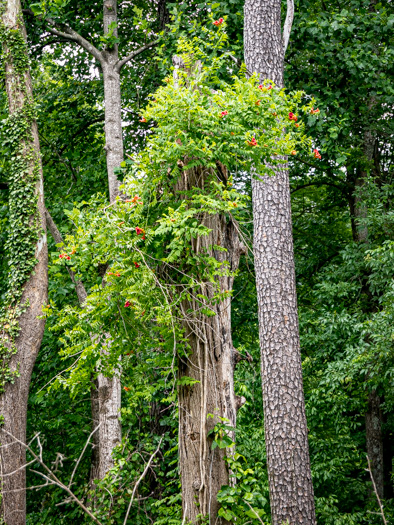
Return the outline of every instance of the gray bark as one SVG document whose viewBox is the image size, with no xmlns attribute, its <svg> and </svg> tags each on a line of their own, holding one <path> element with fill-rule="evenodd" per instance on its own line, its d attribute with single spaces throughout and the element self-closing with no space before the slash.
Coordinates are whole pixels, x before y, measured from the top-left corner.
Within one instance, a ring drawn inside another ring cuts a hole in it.
<svg viewBox="0 0 394 525">
<path fill-rule="evenodd" d="M 254 250 L 260 333 L 261 363 L 265 432 L 272 521 L 272 525 L 280 525 L 284 523 L 312 525 L 316 523 L 308 444 L 307 427 L 303 389 L 294 263 L 290 193 L 288 175 L 286 167 L 275 169 L 275 176 L 252 179 L 252 193 L 254 224 Z M 281 0 L 247 0 L 245 4 L 245 60 L 248 70 L 257 72 L 262 80 L 269 79 L 279 86 L 283 86 L 284 49 L 281 31 Z"/>
<path fill-rule="evenodd" d="M 18 353 L 12 356 L 10 364 L 11 370 L 19 369 L 19 375 L 13 383 L 6 383 L 4 392 L 0 397 L 0 413 L 4 420 L 2 428 L 14 436 L 23 443 L 26 443 L 26 424 L 27 406 L 31 374 L 41 343 L 46 322 L 38 317 L 42 315 L 42 307 L 47 304 L 47 290 L 48 286 L 47 267 L 48 260 L 45 222 L 43 181 L 37 124 L 33 122 L 31 129 L 31 139 L 21 145 L 21 153 L 26 155 L 33 149 L 36 158 L 28 161 L 30 177 L 38 161 L 39 173 L 35 191 L 38 198 L 38 206 L 40 234 L 35 251 L 37 262 L 31 275 L 24 287 L 21 302 L 30 304 L 19 319 L 20 332 L 15 342 Z M 24 525 L 26 520 L 26 475 L 24 466 L 26 461 L 25 447 L 15 443 L 6 433 L 1 433 L 0 461 L 1 465 L 2 484 L 1 516 L 7 525 Z M 32 86 L 29 72 L 25 71 L 23 75 L 18 73 L 12 62 L 12 54 L 5 53 L 5 82 L 10 114 L 23 107 L 27 100 L 31 103 L 32 97 Z M 2 23 L 9 29 L 20 28 L 25 37 L 20 0 L 7 0 L 2 17 Z M 23 191 L 23 187 L 9 189 Z M 10 199 L 15 198 L 10 191 Z M 15 475 L 6 475 L 16 471 Z"/>
<path fill-rule="evenodd" d="M 92 453 L 90 471 L 90 487 L 94 489 L 94 480 L 99 479 L 100 467 L 100 451 L 99 453 L 100 441 L 99 432 L 95 432 L 92 437 Z M 92 380 L 92 384 L 90 392 L 91 394 L 91 403 L 92 425 L 92 431 L 99 426 L 100 420 L 99 416 L 100 412 L 100 407 L 98 393 L 98 384 L 97 379 Z M 95 505 L 95 501 L 93 500 L 93 506 Z"/>
<path fill-rule="evenodd" d="M 124 158 L 122 128 L 121 103 L 120 71 L 118 67 L 119 58 L 118 45 L 114 44 L 111 48 L 107 48 L 102 51 L 102 59 L 101 64 L 103 73 L 104 89 L 105 119 L 106 154 L 110 201 L 113 202 L 119 194 L 119 182 L 113 170 L 120 165 Z M 117 0 L 104 0 L 103 6 L 104 26 L 104 35 L 108 34 L 111 24 L 117 24 Z M 115 29 L 113 34 L 117 37 L 117 29 Z"/>
</svg>

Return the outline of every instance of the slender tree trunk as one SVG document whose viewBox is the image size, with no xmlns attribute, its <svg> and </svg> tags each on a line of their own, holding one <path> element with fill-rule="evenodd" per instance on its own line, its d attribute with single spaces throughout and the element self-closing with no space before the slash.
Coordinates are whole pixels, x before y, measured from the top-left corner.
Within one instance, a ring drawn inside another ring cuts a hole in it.
<svg viewBox="0 0 394 525">
<path fill-rule="evenodd" d="M 290 193 L 287 168 L 276 169 L 275 176 L 252 179 L 252 193 L 254 224 L 254 250 L 260 333 L 261 363 L 265 432 L 272 518 L 272 525 L 316 524 L 311 474 L 302 376 L 293 247 Z M 245 4 L 245 59 L 248 70 L 257 72 L 262 80 L 271 79 L 280 88 L 283 84 L 284 50 L 281 29 L 281 0 L 247 0 Z"/>
<path fill-rule="evenodd" d="M 103 73 L 105 105 L 105 127 L 107 168 L 109 187 L 110 201 L 113 202 L 119 194 L 119 182 L 113 170 L 120 165 L 124 158 L 122 128 L 120 72 L 117 67 L 118 59 L 119 61 L 118 44 L 111 46 L 102 51 L 103 60 L 101 64 Z M 113 30 L 113 35 L 117 37 L 117 0 L 104 0 L 104 34 L 106 35 Z"/>
<path fill-rule="evenodd" d="M 367 244 L 369 235 L 368 226 L 361 221 L 366 219 L 368 215 L 368 209 L 365 200 L 365 185 L 369 174 L 372 173 L 376 181 L 378 177 L 374 160 L 374 155 L 376 152 L 376 139 L 369 129 L 364 134 L 363 156 L 364 155 L 362 168 L 356 169 L 356 176 L 354 180 L 354 191 L 352 194 L 350 202 L 350 211 L 353 221 L 352 234 L 353 232 L 353 240 L 358 243 Z M 383 422 L 383 418 L 380 399 L 376 391 L 368 392 L 367 411 L 365 417 L 366 443 L 367 454 L 370 460 L 372 472 L 375 482 L 379 497 L 384 499 L 384 445 L 382 429 Z M 364 290 L 367 295 L 372 297 L 368 284 L 364 284 Z M 374 99 L 370 104 L 370 110 L 374 105 Z"/>
<path fill-rule="evenodd" d="M 96 438 L 95 447 L 93 458 L 96 464 L 91 468 L 91 481 L 104 478 L 106 474 L 114 465 L 112 454 L 113 448 L 121 442 L 120 410 L 121 406 L 121 391 L 120 374 L 116 374 L 111 378 L 106 377 L 100 372 L 93 387 L 95 391 L 91 393 L 92 397 L 92 415 L 93 425 L 97 420 L 100 425 Z M 112 46 L 108 46 L 102 52 L 102 58 L 101 65 L 103 73 L 104 88 L 106 156 L 110 202 L 114 202 L 119 195 L 119 182 L 113 169 L 119 167 L 124 158 L 122 128 L 120 71 L 115 67 L 119 59 L 118 44 Z M 117 0 L 104 0 L 103 5 L 104 35 L 112 32 L 117 38 Z"/>
<path fill-rule="evenodd" d="M 200 293 L 209 298 L 206 306 L 215 312 L 214 316 L 208 317 L 198 313 L 202 306 L 195 300 L 186 301 L 182 304 L 185 332 L 190 349 L 187 357 L 180 358 L 179 369 L 179 378 L 189 377 L 199 382 L 192 385 L 182 385 L 178 387 L 179 419 L 179 454 L 184 518 L 187 522 L 198 523 L 198 516 L 209 516 L 211 524 L 223 525 L 228 522 L 217 517 L 219 506 L 217 494 L 222 485 L 229 485 L 229 473 L 224 459 L 225 451 L 218 448 L 212 450 L 213 437 L 208 435 L 220 418 L 226 418 L 231 426 L 235 427 L 237 410 L 243 401 L 234 395 L 234 368 L 238 358 L 232 344 L 231 327 L 231 298 L 229 297 L 216 304 L 210 304 L 209 300 L 213 297 L 215 290 L 212 284 L 203 284 Z M 242 248 L 240 244 L 236 226 L 232 220 L 220 215 L 207 215 L 201 218 L 201 222 L 212 231 L 208 235 L 192 241 L 192 248 L 195 253 L 207 253 L 222 263 L 227 262 L 229 270 L 233 272 L 237 269 Z M 184 172 L 178 182 L 176 190 L 181 194 L 197 187 L 204 188 L 210 178 L 217 176 L 210 171 L 196 169 Z M 233 276 L 219 276 L 218 281 L 221 292 L 231 291 L 233 286 Z M 226 252 L 213 250 L 214 245 L 224 247 Z M 196 277 L 204 282 L 204 275 Z"/>
<path fill-rule="evenodd" d="M 121 403 L 121 385 L 119 375 L 115 375 L 111 378 L 105 377 L 102 373 L 97 376 L 99 407 L 99 420 L 100 426 L 99 431 L 99 474 L 98 478 L 102 479 L 106 474 L 114 465 L 112 454 L 113 449 L 120 443 L 121 439 L 120 411 Z"/>
<path fill-rule="evenodd" d="M 378 495 L 382 500 L 384 497 L 384 468 L 383 447 L 382 424 L 382 414 L 380 406 L 380 399 L 376 392 L 377 391 L 370 391 L 368 398 L 368 409 L 365 417 L 366 433 L 366 443 L 367 453 L 371 463 L 372 474 L 374 479 Z"/>
<path fill-rule="evenodd" d="M 119 415 L 121 403 L 121 388 L 119 374 L 109 379 L 102 374 L 99 374 L 96 380 L 92 382 L 91 393 L 91 400 L 92 422 L 93 430 L 99 426 L 98 431 L 93 434 L 93 449 L 92 462 L 90 476 L 91 485 L 95 479 L 102 479 L 106 474 L 114 465 L 112 454 L 113 448 L 121 441 L 121 428 L 119 419 Z M 76 287 L 77 296 L 81 307 L 83 307 L 87 297 L 87 293 L 82 282 L 77 280 L 73 271 L 69 268 L 67 268 L 71 278 Z M 48 211 L 46 211 L 46 219 L 48 227 L 56 243 L 59 244 L 64 242 L 62 236 Z"/>
<path fill-rule="evenodd" d="M 92 437 L 92 453 L 90 471 L 90 487 L 94 489 L 94 480 L 99 479 L 100 467 L 100 450 L 99 452 L 100 443 L 99 432 L 95 432 Z M 92 425 L 92 430 L 96 429 L 100 422 L 99 414 L 100 412 L 100 407 L 98 393 L 98 388 L 97 379 L 92 380 L 92 384 L 90 392 L 91 394 L 91 403 Z"/>
<path fill-rule="evenodd" d="M 1 5 L 1 38 L 4 51 L 5 80 L 10 118 L 13 123 L 9 135 L 15 133 L 16 127 L 25 126 L 19 141 L 13 144 L 13 165 L 21 167 L 20 173 L 11 173 L 9 184 L 10 233 L 12 240 L 9 245 L 10 282 L 15 281 L 15 275 L 24 276 L 14 289 L 16 299 L 9 302 L 5 316 L 15 313 L 19 326 L 19 332 L 14 340 L 6 324 L 0 325 L 0 347 L 14 349 L 14 354 L 2 355 L 2 366 L 18 372 L 9 383 L 5 377 L 0 398 L 0 413 L 4 421 L 1 428 L 22 442 L 26 443 L 26 425 L 27 405 L 32 369 L 41 344 L 45 323 L 41 318 L 42 308 L 47 302 L 48 279 L 47 274 L 47 246 L 44 209 L 43 181 L 37 125 L 33 117 L 28 115 L 28 110 L 33 104 L 32 89 L 25 41 L 26 37 L 21 8 L 20 0 L 9 0 Z M 25 449 L 14 441 L 7 433 L 1 432 L 0 460 L 1 464 L 1 516 L 7 525 L 24 525 L 26 521 L 25 463 L 26 459 Z M 21 260 L 18 250 L 28 249 L 33 266 L 29 273 L 22 273 L 26 261 Z M 20 208 L 29 206 L 29 202 L 35 203 L 32 215 L 26 218 L 29 226 L 21 221 Z M 24 245 L 32 230 L 37 231 L 36 241 L 30 247 Z"/>
</svg>

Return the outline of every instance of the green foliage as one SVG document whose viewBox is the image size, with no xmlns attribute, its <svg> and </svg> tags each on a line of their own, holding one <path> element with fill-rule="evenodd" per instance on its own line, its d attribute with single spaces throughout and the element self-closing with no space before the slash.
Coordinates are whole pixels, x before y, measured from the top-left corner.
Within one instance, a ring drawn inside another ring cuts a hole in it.
<svg viewBox="0 0 394 525">
<path fill-rule="evenodd" d="M 2 67 L 12 66 L 11 71 L 5 70 L 5 75 L 12 75 L 12 80 L 8 80 L 11 96 L 15 105 L 7 118 L 1 124 L 2 143 L 9 151 L 7 180 L 9 188 L 8 223 L 7 239 L 5 245 L 8 265 L 7 286 L 4 301 L 0 307 L 0 355 L 2 362 L 0 374 L 0 393 L 4 388 L 5 384 L 11 381 L 18 374 L 18 370 L 10 370 L 8 363 L 10 356 L 16 353 L 15 339 L 19 333 L 19 318 L 29 304 L 21 302 L 23 287 L 31 275 L 36 264 L 36 250 L 41 228 L 37 202 L 37 186 L 40 166 L 33 139 L 32 128 L 35 118 L 35 109 L 34 104 L 27 94 L 25 76 L 28 71 L 29 63 L 26 44 L 21 29 L 9 29 L 1 20 L 0 27 L 0 36 L 2 47 Z M 22 93 L 23 104 L 18 107 L 17 101 Z"/>
<path fill-rule="evenodd" d="M 50 461 L 56 461 L 56 450 L 67 455 L 61 474 L 67 479 L 90 431 L 89 373 L 99 357 L 99 348 L 88 334 L 109 332 L 114 341 L 112 354 L 99 366 L 110 372 L 122 357 L 122 421 L 124 441 L 116 452 L 115 484 L 108 477 L 98 492 L 104 522 L 121 523 L 132 488 L 158 438 L 166 432 L 163 454 L 138 490 L 142 499 L 132 507 L 129 523 L 183 524 L 177 464 L 177 427 L 174 348 L 181 353 L 188 350 L 177 325 L 176 300 L 180 285 L 189 293 L 225 270 L 208 258 L 193 259 L 186 250 L 195 237 L 206 233 L 198 220 L 200 209 L 234 214 L 242 224 L 243 233 L 251 248 L 253 227 L 247 167 L 265 152 L 263 129 L 272 120 L 265 112 L 280 93 L 276 88 L 269 93 L 243 83 L 243 72 L 233 79 L 235 65 L 229 54 L 242 59 L 242 3 L 230 1 L 211 5 L 189 2 L 171 6 L 172 22 L 160 45 L 122 69 L 123 130 L 128 161 L 120 169 L 130 201 L 137 193 L 144 204 L 122 203 L 107 209 L 103 116 L 103 92 L 99 76 L 85 52 L 45 37 L 40 19 L 29 19 L 29 48 L 34 55 L 35 91 L 45 174 L 45 202 L 68 241 L 62 249 L 71 259 L 60 259 L 57 247 L 50 240 L 49 290 L 51 306 L 43 347 L 33 376 L 28 435 L 41 431 Z M 297 105 L 314 96 L 322 118 L 292 109 L 303 123 L 299 129 L 286 119 L 285 102 L 280 101 L 282 123 L 291 140 L 301 141 L 290 161 L 295 253 L 309 438 L 318 523 L 324 525 L 373 525 L 382 523 L 366 469 L 364 417 L 368 392 L 376 388 L 382 400 L 385 447 L 385 513 L 392 522 L 392 451 L 389 446 L 393 436 L 392 341 L 393 312 L 392 179 L 392 16 L 390 3 L 349 0 L 339 3 L 315 1 L 297 3 L 285 71 L 287 88 L 308 93 Z M 255 363 L 240 362 L 235 373 L 236 393 L 247 398 L 237 417 L 237 487 L 224 487 L 221 493 L 223 512 L 232 512 L 240 523 L 260 522 L 245 514 L 251 507 L 264 510 L 263 522 L 269 524 L 268 486 L 259 367 L 259 350 L 256 295 L 252 261 L 242 257 L 232 296 L 233 346 L 252 355 Z M 232 168 L 228 183 L 189 193 L 185 202 L 170 191 L 177 176 L 177 156 L 190 152 L 201 162 L 214 164 L 217 151 Z M 125 55 L 145 43 L 150 30 L 160 31 L 156 7 L 140 1 L 131 5 L 123 3 L 118 27 L 120 52 Z M 41 14 L 69 24 L 99 47 L 102 34 L 102 4 L 72 0 L 67 5 L 52 1 Z M 65 497 L 58 489 L 28 491 L 29 523 L 82 523 L 90 521 L 72 504 L 57 506 Z M 351 203 L 360 169 L 369 172 L 377 183 L 366 183 L 362 197 L 367 206 L 368 246 L 361 247 L 352 242 Z M 189 54 L 189 40 L 202 66 L 191 80 L 178 75 L 179 93 L 175 92 L 171 66 L 174 53 Z M 0 294 L 4 303 L 8 220 L 8 190 L 0 189 Z M 66 268 L 69 264 L 88 288 L 90 312 L 80 310 Z M 73 487 L 78 495 L 86 498 L 90 455 L 88 447 Z M 373 166 L 364 159 L 363 140 L 368 131 L 379 138 Z M 10 151 L 2 133 L 1 183 L 8 178 Z M 322 161 L 310 158 L 310 147 L 300 136 L 309 135 L 322 150 Z M 236 81 L 240 83 L 239 93 L 250 95 L 250 105 L 232 101 Z M 153 132 L 154 170 L 148 152 L 136 156 Z M 248 131 L 256 134 L 258 146 L 250 147 L 245 143 Z M 171 155 L 164 157 L 162 170 L 158 153 L 161 142 Z M 60 374 L 56 388 L 48 393 L 45 385 Z M 215 28 L 211 21 L 224 15 L 225 25 Z M 160 87 L 160 103 L 147 98 Z M 110 288 L 101 290 L 103 268 Z M 145 230 L 146 240 L 135 232 L 136 226 Z M 219 13 L 206 22 L 209 8 Z M 30 485 L 39 480 L 29 472 Z M 251 107 L 260 97 L 262 106 Z M 213 129 L 214 137 L 202 134 Z M 142 113 L 149 122 L 139 122 Z M 163 77 L 170 81 L 162 88 Z"/>
</svg>

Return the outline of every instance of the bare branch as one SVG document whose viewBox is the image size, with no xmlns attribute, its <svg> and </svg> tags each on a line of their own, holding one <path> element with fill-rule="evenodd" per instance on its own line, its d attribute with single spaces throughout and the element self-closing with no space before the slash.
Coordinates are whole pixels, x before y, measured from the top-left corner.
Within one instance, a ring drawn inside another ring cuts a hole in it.
<svg viewBox="0 0 394 525">
<path fill-rule="evenodd" d="M 134 51 L 122 59 L 121 59 L 116 63 L 115 68 L 118 72 L 120 71 L 123 66 L 124 65 L 128 62 L 147 49 L 148 49 L 158 44 L 159 40 L 155 40 L 155 41 L 145 45 L 138 49 Z"/>
<path fill-rule="evenodd" d="M 322 181 L 315 181 L 317 182 L 313 182 L 301 185 L 291 189 L 291 193 L 295 193 L 295 192 L 308 187 L 315 186 L 329 186 L 334 188 L 341 192 L 346 194 L 347 193 L 345 189 L 346 188 L 342 188 L 336 184 L 330 182 Z"/>
<path fill-rule="evenodd" d="M 262 525 L 264 525 L 264 523 L 260 517 L 257 513 L 252 507 L 246 500 L 243 500 L 248 506 L 250 509 L 256 516 Z"/>
<path fill-rule="evenodd" d="M 82 47 L 101 63 L 102 63 L 104 59 L 102 53 L 92 44 L 76 31 L 70 27 L 65 24 L 61 23 L 56 23 L 53 19 L 44 17 L 38 16 L 39 19 L 46 23 L 46 30 L 50 33 L 71 42 L 74 42 L 78 44 Z M 30 9 L 24 9 L 22 13 L 28 14 L 34 17 L 34 12 Z M 57 29 L 56 26 L 61 27 L 62 30 Z"/>
<path fill-rule="evenodd" d="M 84 447 L 77 461 L 71 476 L 68 486 L 68 488 L 71 488 L 73 479 L 78 467 L 80 462 L 93 434 L 98 430 L 101 424 L 101 422 L 91 433 L 88 438 Z"/>
<path fill-rule="evenodd" d="M 162 436 L 160 440 L 157 448 L 151 456 L 143 472 L 134 487 L 132 494 L 123 524 L 124 525 L 126 525 L 131 507 L 134 499 L 135 493 L 138 487 L 140 482 L 141 482 L 149 468 L 153 460 L 153 459 L 159 450 L 164 436 Z"/>
<path fill-rule="evenodd" d="M 33 457 L 43 468 L 48 474 L 48 476 L 42 472 L 31 469 L 31 471 L 41 476 L 51 484 L 55 485 L 64 490 L 68 493 L 72 500 L 76 503 L 90 516 L 94 523 L 98 525 L 103 525 L 82 502 L 82 501 L 78 499 L 72 491 L 58 479 L 54 472 L 46 465 L 42 458 L 42 446 L 39 439 L 38 434 L 37 437 L 38 445 L 40 450 L 40 454 L 38 455 L 34 452 L 30 446 L 24 443 L 3 428 L 0 427 L 0 431 L 4 433 L 13 439 L 27 450 Z M 27 464 L 23 466 L 26 468 Z"/>
<path fill-rule="evenodd" d="M 374 478 L 372 472 L 370 461 L 370 460 L 367 454 L 368 469 L 365 469 L 369 472 L 373 486 L 374 491 L 379 505 L 380 511 L 384 525 L 387 525 L 387 521 L 385 517 L 382 504 L 379 496 L 377 490 Z"/>
<path fill-rule="evenodd" d="M 285 55 L 287 49 L 290 37 L 293 22 L 294 16 L 294 0 L 287 0 L 287 12 L 283 30 L 283 43 L 284 53 Z"/>
</svg>

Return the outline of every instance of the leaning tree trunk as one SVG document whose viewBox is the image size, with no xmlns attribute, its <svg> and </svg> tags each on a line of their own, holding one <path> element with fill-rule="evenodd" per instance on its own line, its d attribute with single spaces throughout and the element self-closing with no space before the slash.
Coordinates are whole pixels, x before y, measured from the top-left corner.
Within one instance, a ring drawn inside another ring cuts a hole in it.
<svg viewBox="0 0 394 525">
<path fill-rule="evenodd" d="M 93 486 L 95 479 L 102 479 L 114 464 L 112 452 L 116 445 L 119 444 L 121 437 L 121 428 L 119 419 L 121 402 L 121 391 L 120 378 L 118 374 L 109 379 L 102 374 L 99 374 L 96 380 L 92 381 L 91 396 L 92 430 L 98 429 L 92 436 L 93 447 L 92 460 L 90 474 L 90 485 Z M 68 273 L 76 288 L 76 292 L 80 306 L 83 308 L 87 297 L 87 292 L 82 282 L 76 279 L 74 272 L 67 266 Z M 62 236 L 48 211 L 46 209 L 46 222 L 56 244 L 64 244 Z M 96 338 L 92 333 L 92 339 Z"/>
<path fill-rule="evenodd" d="M 211 230 L 208 235 L 193 240 L 191 248 L 196 254 L 209 254 L 226 266 L 230 274 L 217 277 L 217 288 L 211 283 L 203 284 L 206 279 L 203 274 L 195 277 L 202 283 L 200 291 L 194 291 L 207 297 L 203 304 L 195 298 L 182 303 L 182 314 L 189 351 L 179 362 L 179 380 L 187 376 L 197 382 L 191 385 L 181 383 L 178 387 L 179 421 L 179 460 L 182 490 L 183 518 L 187 523 L 199 523 L 197 516 L 209 516 L 210 523 L 220 525 L 228 524 L 225 520 L 218 518 L 219 504 L 217 500 L 217 494 L 222 485 L 229 485 L 229 472 L 224 459 L 225 451 L 218 448 L 212 450 L 213 436 L 208 435 L 220 418 L 226 418 L 231 426 L 235 427 L 237 410 L 242 403 L 242 399 L 234 395 L 234 368 L 239 355 L 233 348 L 231 330 L 231 298 L 228 294 L 225 299 L 217 303 L 210 302 L 216 292 L 231 292 L 233 285 L 233 272 L 237 269 L 242 248 L 238 237 L 236 223 L 222 215 L 206 215 L 200 218 L 201 223 Z M 205 189 L 212 178 L 217 176 L 210 170 L 198 168 L 183 172 L 175 189 L 181 195 L 195 188 Z M 204 305 L 214 312 L 214 316 L 206 316 L 198 313 Z M 220 246 L 227 251 L 215 251 L 212 246 Z"/>
<path fill-rule="evenodd" d="M 275 175 L 252 179 L 252 192 L 254 227 L 254 252 L 260 331 L 261 367 L 267 459 L 272 519 L 272 525 L 292 524 L 315 524 L 314 496 L 311 475 L 302 376 L 293 248 L 290 194 L 287 170 L 285 166 L 275 170 Z M 269 79 L 281 87 L 283 83 L 284 49 L 281 28 L 281 0 L 247 0 L 245 4 L 245 58 L 247 69 L 258 73 L 261 80 Z M 288 39 L 290 28 L 285 26 L 284 40 Z"/>
<path fill-rule="evenodd" d="M 42 340 L 45 322 L 42 318 L 42 307 L 47 304 L 47 246 L 44 209 L 43 180 L 37 127 L 34 116 L 34 108 L 25 33 L 20 0 L 9 0 L 1 5 L 0 36 L 3 48 L 3 61 L 5 69 L 5 83 L 9 107 L 8 136 L 12 151 L 12 164 L 9 171 L 9 233 L 8 248 L 10 269 L 9 274 L 9 290 L 0 317 L 1 384 L 0 413 L 2 418 L 0 458 L 1 464 L 1 516 L 7 525 L 23 525 L 26 521 L 26 476 L 25 471 L 26 455 L 25 451 L 27 404 L 31 374 Z"/>
</svg>

